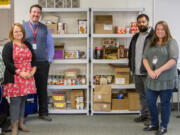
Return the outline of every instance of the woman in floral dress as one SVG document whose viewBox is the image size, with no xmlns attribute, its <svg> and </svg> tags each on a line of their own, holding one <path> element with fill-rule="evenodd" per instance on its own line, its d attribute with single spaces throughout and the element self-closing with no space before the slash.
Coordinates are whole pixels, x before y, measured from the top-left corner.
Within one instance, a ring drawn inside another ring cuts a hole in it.
<svg viewBox="0 0 180 135">
<path fill-rule="evenodd" d="M 10 98 L 10 114 L 12 126 L 12 135 L 17 135 L 18 133 L 18 124 L 20 129 L 23 131 L 27 132 L 30 130 L 23 124 L 24 120 L 24 116 L 25 108 L 26 97 L 28 94 L 32 94 L 36 93 L 35 81 L 34 80 L 34 75 L 36 71 L 35 60 L 35 58 L 33 50 L 31 46 L 32 45 L 25 41 L 25 31 L 22 25 L 17 23 L 17 24 L 12 25 L 11 29 L 9 33 L 9 39 L 12 41 L 5 44 L 3 50 L 2 55 L 5 66 L 4 83 L 4 91 L 3 95 Z"/>
</svg>

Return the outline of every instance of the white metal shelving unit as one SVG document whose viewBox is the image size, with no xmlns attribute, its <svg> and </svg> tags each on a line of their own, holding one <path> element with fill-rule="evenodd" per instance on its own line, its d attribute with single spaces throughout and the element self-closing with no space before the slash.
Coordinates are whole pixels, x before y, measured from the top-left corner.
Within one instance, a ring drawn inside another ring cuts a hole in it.
<svg viewBox="0 0 180 135">
<path fill-rule="evenodd" d="M 93 83 L 93 78 L 95 74 L 94 71 L 94 66 L 98 64 L 102 65 L 103 64 L 123 64 L 127 65 L 128 63 L 128 59 L 126 58 L 124 58 L 116 60 L 110 60 L 98 59 L 94 59 L 94 51 L 95 41 L 93 40 L 107 38 L 124 39 L 129 39 L 134 35 L 130 34 L 95 34 L 94 31 L 94 16 L 97 15 L 111 15 L 115 13 L 116 18 L 117 17 L 119 13 L 128 13 L 136 15 L 144 11 L 144 8 L 127 8 L 109 9 L 100 9 L 92 8 L 91 11 L 91 48 L 91 115 L 96 114 L 111 114 L 128 113 L 139 113 L 139 111 L 120 110 L 112 110 L 108 112 L 102 111 L 94 111 L 93 108 L 93 89 L 95 86 Z M 117 85 L 113 84 L 111 85 L 112 89 L 131 89 L 135 88 L 135 86 L 134 84 L 124 85 Z M 123 17 L 125 17 L 124 15 Z M 115 21 L 117 21 L 116 19 Z"/>
<path fill-rule="evenodd" d="M 85 39 L 86 41 L 86 59 L 67 59 L 57 60 L 53 60 L 52 64 L 54 65 L 61 66 L 61 64 L 66 65 L 70 64 L 79 65 L 81 64 L 86 66 L 86 72 L 85 70 L 86 76 L 86 85 L 74 85 L 70 86 L 52 85 L 48 85 L 48 92 L 53 92 L 59 90 L 57 91 L 65 90 L 67 91 L 72 90 L 81 89 L 85 91 L 86 95 L 85 94 L 86 100 L 85 105 L 86 105 L 84 110 L 78 110 L 69 108 L 63 109 L 57 109 L 49 108 L 49 113 L 56 114 L 85 114 L 89 115 L 89 9 L 75 8 L 43 8 L 42 11 L 44 13 L 49 13 L 47 14 L 56 13 L 67 14 L 71 15 L 71 13 L 84 14 L 85 14 L 87 21 L 87 33 L 85 34 L 70 34 L 72 33 L 64 34 L 51 34 L 55 41 L 56 40 L 62 39 L 65 40 L 77 39 L 78 40 Z M 69 102 L 68 102 L 66 103 L 71 103 Z"/>
</svg>

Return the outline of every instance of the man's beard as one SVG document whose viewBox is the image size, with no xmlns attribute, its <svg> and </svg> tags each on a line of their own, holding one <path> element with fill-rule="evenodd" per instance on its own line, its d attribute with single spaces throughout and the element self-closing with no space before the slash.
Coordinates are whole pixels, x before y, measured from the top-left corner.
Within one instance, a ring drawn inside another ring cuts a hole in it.
<svg viewBox="0 0 180 135">
<path fill-rule="evenodd" d="M 146 32 L 148 30 L 148 26 L 144 26 L 142 27 L 138 27 L 140 32 Z"/>
</svg>

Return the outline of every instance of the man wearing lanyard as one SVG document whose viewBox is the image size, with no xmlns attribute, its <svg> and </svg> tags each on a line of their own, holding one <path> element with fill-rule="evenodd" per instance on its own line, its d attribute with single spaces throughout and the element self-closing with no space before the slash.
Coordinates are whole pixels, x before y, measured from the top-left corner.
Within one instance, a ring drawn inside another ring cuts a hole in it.
<svg viewBox="0 0 180 135">
<path fill-rule="evenodd" d="M 25 29 L 26 33 L 26 37 L 27 41 L 31 43 L 34 50 L 36 56 L 37 66 L 37 70 L 35 76 L 36 85 L 39 104 L 39 118 L 40 118 L 47 121 L 52 121 L 48 114 L 48 107 L 47 88 L 47 82 L 49 70 L 50 63 L 52 62 L 54 54 L 54 43 L 51 35 L 46 25 L 45 25 L 40 22 L 39 21 L 42 11 L 42 7 L 38 5 L 32 5 L 30 8 L 30 20 L 24 23 L 23 25 Z"/>
</svg>

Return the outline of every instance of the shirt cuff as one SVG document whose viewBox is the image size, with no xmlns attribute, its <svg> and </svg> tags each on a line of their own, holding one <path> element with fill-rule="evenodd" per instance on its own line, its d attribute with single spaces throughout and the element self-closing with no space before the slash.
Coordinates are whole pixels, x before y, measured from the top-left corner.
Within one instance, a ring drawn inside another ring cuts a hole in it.
<svg viewBox="0 0 180 135">
<path fill-rule="evenodd" d="M 20 73 L 20 69 L 16 69 L 15 72 L 18 76 Z"/>
</svg>

